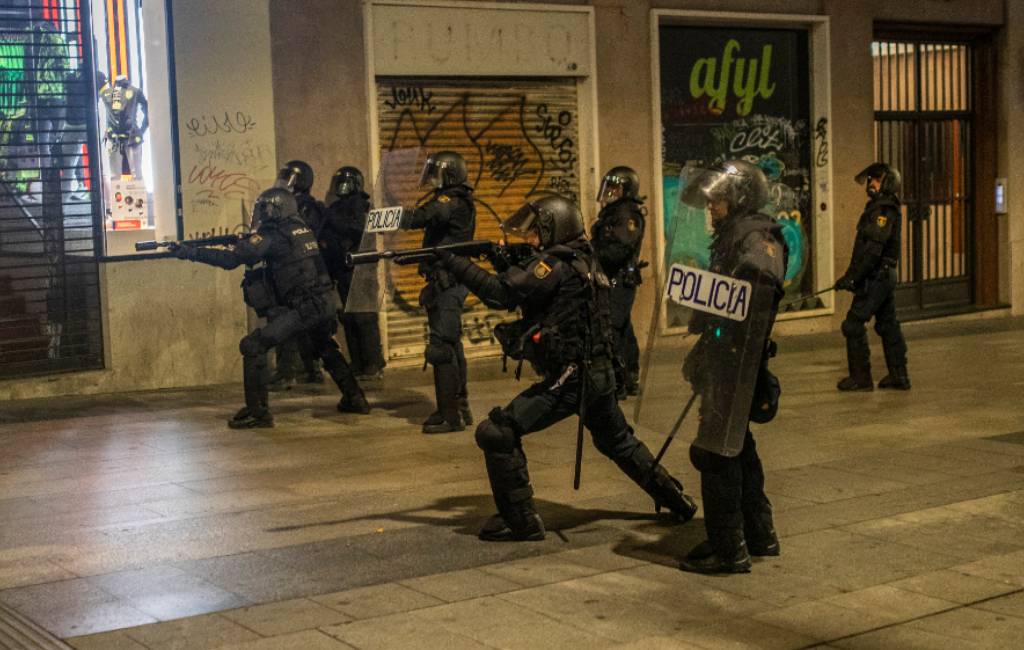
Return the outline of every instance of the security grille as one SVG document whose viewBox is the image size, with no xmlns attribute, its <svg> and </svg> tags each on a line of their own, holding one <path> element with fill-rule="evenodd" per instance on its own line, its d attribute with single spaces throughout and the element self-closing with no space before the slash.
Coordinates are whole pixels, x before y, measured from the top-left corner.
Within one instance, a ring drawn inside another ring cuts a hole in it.
<svg viewBox="0 0 1024 650">
<path fill-rule="evenodd" d="M 556 191 L 579 199 L 578 124 L 576 84 L 574 79 L 538 80 L 509 80 L 401 78 L 377 78 L 379 133 L 382 152 L 409 147 L 421 147 L 427 152 L 451 150 L 461 153 L 469 166 L 469 184 L 474 187 L 477 211 L 476 239 L 498 240 L 500 219 L 511 215 L 533 192 Z M 427 336 L 426 317 L 417 300 L 424 281 L 413 266 L 388 266 L 386 270 L 391 288 L 387 307 L 387 338 L 389 359 L 421 359 Z M 464 342 L 468 356 L 493 356 L 501 352 L 493 335 L 493 327 L 516 316 L 488 310 L 472 295 L 463 316 Z M 402 247 L 418 247 L 422 240 L 422 231 L 412 231 L 401 236 Z"/>
<path fill-rule="evenodd" d="M 99 251 L 97 172 L 95 113 L 92 65 L 89 59 L 89 5 L 85 0 L 0 0 L 0 378 L 100 368 L 103 361 L 97 255 Z"/>
<path fill-rule="evenodd" d="M 903 247 L 899 268 L 898 306 L 903 310 L 950 309 L 972 303 L 973 247 L 972 227 L 974 208 L 972 172 L 973 115 L 972 94 L 972 49 L 964 42 L 933 42 L 927 39 L 877 40 L 872 44 L 874 65 L 875 147 L 876 158 L 895 164 L 903 173 Z"/>
</svg>

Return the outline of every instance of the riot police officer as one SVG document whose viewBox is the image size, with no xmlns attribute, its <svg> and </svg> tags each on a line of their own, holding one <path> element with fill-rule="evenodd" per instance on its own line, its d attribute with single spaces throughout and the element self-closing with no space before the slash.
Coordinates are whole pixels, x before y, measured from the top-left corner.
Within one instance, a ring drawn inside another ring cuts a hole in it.
<svg viewBox="0 0 1024 650">
<path fill-rule="evenodd" d="M 706 573 L 747 573 L 751 568 L 751 556 L 778 555 L 780 547 L 774 527 L 771 504 L 764 492 L 764 472 L 748 422 L 765 423 L 773 418 L 778 406 L 779 383 L 766 366 L 775 351 L 769 337 L 781 297 L 786 261 L 786 247 L 780 226 L 771 217 L 759 212 L 768 199 L 768 185 L 762 171 L 751 163 L 736 160 L 723 163 L 695 176 L 684 190 L 683 200 L 694 206 L 708 206 L 714 230 L 710 253 L 710 271 L 751 285 L 746 317 L 742 321 L 696 310 L 689 323 L 689 331 L 700 336 L 684 362 L 683 373 L 701 399 L 698 434 L 690 449 L 691 461 L 700 474 L 707 540 L 692 549 L 679 565 L 684 571 Z"/>
<path fill-rule="evenodd" d="M 418 271 L 426 278 L 426 285 L 420 293 L 420 303 L 427 311 L 429 336 L 424 359 L 433 366 L 437 409 L 423 424 L 423 433 L 442 433 L 462 430 L 473 421 L 468 402 L 466 361 L 462 341 L 461 313 L 469 291 L 439 263 L 423 263 Z M 470 241 L 474 239 L 476 215 L 472 188 L 466 184 L 468 175 L 465 160 L 457 152 L 443 151 L 429 156 L 421 174 L 420 185 L 434 188 L 430 199 L 414 211 L 403 227 L 424 230 L 423 247 Z"/>
<path fill-rule="evenodd" d="M 587 239 L 579 209 L 571 200 L 555 194 L 532 199 L 502 225 L 507 236 L 524 236 L 537 253 L 495 275 L 462 257 L 441 254 L 443 266 L 493 309 L 522 310 L 522 319 L 497 333 L 507 355 L 530 362 L 543 379 L 526 389 L 504 408 L 494 408 L 476 429 L 475 440 L 484 453 L 485 463 L 498 512 L 484 526 L 478 536 L 485 541 L 540 540 L 545 534 L 543 522 L 535 507 L 521 438 L 577 413 L 591 433 L 597 450 L 611 459 L 661 507 L 666 507 L 685 521 L 693 517 L 697 506 L 682 490 L 682 485 L 657 463 L 646 446 L 635 437 L 616 401 L 612 355 L 612 335 L 608 322 L 608 281 L 600 270 Z"/>
<path fill-rule="evenodd" d="M 295 199 L 288 190 L 276 187 L 264 191 L 255 201 L 253 219 L 254 233 L 226 250 L 182 244 L 175 249 L 176 256 L 230 270 L 242 264 L 257 268 L 247 273 L 244 286 L 248 303 L 260 312 L 276 306 L 280 313 L 242 339 L 239 347 L 242 354 L 246 405 L 228 422 L 231 428 L 272 427 L 274 422 L 268 408 L 267 389 L 264 377 L 267 351 L 301 334 L 298 340 L 308 353 L 319 357 L 343 394 L 337 409 L 342 412 L 369 413 L 369 406 L 356 380 L 333 338 L 337 325 L 331 292 L 332 285 L 311 229 L 299 216 Z"/>
<path fill-rule="evenodd" d="M 618 166 L 609 170 L 604 176 L 597 198 L 602 207 L 591 231 L 591 239 L 598 259 L 604 272 L 612 284 L 610 297 L 611 325 L 615 333 L 616 352 L 622 372 L 623 381 L 620 387 L 620 397 L 637 394 L 639 373 L 639 348 L 631 320 L 631 311 L 635 300 L 637 288 L 641 282 L 639 256 L 645 228 L 645 212 L 642 199 L 638 197 L 639 181 L 636 172 L 629 167 Z"/>
<path fill-rule="evenodd" d="M 347 304 L 353 278 L 353 269 L 345 264 L 345 254 L 352 252 L 358 252 L 364 231 L 367 215 L 371 207 L 369 197 L 364 191 L 364 179 L 360 170 L 350 166 L 344 166 L 335 171 L 324 201 L 328 206 L 324 221 L 318 233 L 322 253 L 330 273 L 337 284 L 338 293 L 343 305 Z M 341 318 L 353 370 L 360 380 L 380 379 L 385 362 L 383 358 L 377 313 L 353 311 L 346 308 Z"/>
<path fill-rule="evenodd" d="M 303 383 L 323 383 L 324 379 L 318 360 L 303 351 L 311 349 L 308 345 L 300 345 L 299 340 L 285 341 L 276 348 L 276 372 L 268 387 L 271 391 L 286 390 L 296 383 L 301 375 Z M 288 162 L 279 170 L 275 186 L 289 190 L 295 198 L 299 216 L 316 234 L 321 226 L 325 209 L 322 204 L 309 194 L 314 181 L 314 172 L 309 164 L 300 160 L 293 160 Z"/>
<path fill-rule="evenodd" d="M 878 384 L 879 388 L 909 390 L 911 385 L 906 366 L 907 348 L 896 313 L 894 292 L 901 241 L 901 176 L 897 169 L 882 161 L 870 165 L 855 177 L 857 183 L 864 184 L 869 199 L 859 220 L 850 264 L 846 272 L 836 283 L 835 288 L 854 292 L 853 302 L 842 325 L 842 333 L 846 339 L 849 375 L 837 384 L 839 391 L 870 391 L 874 388 L 870 364 L 870 351 L 865 324 L 874 316 L 876 331 L 882 340 L 888 373 Z"/>
</svg>

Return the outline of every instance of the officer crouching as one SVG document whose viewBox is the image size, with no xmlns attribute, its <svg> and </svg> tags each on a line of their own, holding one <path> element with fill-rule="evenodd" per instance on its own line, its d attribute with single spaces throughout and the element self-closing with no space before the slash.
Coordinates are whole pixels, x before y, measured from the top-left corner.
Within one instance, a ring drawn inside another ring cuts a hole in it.
<svg viewBox="0 0 1024 650">
<path fill-rule="evenodd" d="M 535 507 L 522 440 L 525 435 L 547 428 L 578 412 L 598 449 L 654 499 L 656 506 L 667 508 L 684 521 L 691 519 L 698 508 L 683 491 L 681 483 L 655 462 L 648 448 L 636 438 L 617 403 L 612 359 L 613 349 L 608 318 L 608 281 L 598 267 L 586 235 L 578 207 L 566 197 L 551 195 L 531 200 L 502 224 L 507 236 L 523 237 L 537 253 L 495 275 L 465 258 L 442 252 L 439 259 L 445 268 L 492 309 L 521 310 L 522 318 L 499 334 L 507 354 L 531 363 L 542 379 L 522 392 L 504 408 L 494 408 L 476 429 L 475 440 L 482 450 L 497 510 L 478 535 L 484 541 L 516 541 L 544 539 L 544 525 Z"/>
<path fill-rule="evenodd" d="M 283 342 L 296 338 L 301 345 L 312 347 L 306 352 L 321 359 L 325 368 L 337 384 L 343 396 L 337 407 L 340 412 L 368 413 L 370 408 L 356 380 L 333 338 L 337 325 L 332 295 L 333 287 L 312 231 L 299 217 L 296 201 L 288 189 L 272 188 L 261 193 L 254 204 L 252 224 L 254 233 L 226 249 L 220 249 L 181 244 L 174 251 L 177 257 L 230 270 L 244 264 L 248 267 L 243 285 L 247 302 L 258 314 L 270 316 L 268 325 L 256 329 L 241 340 L 239 348 L 243 356 L 245 404 L 229 422 L 231 428 L 272 427 L 273 419 L 269 410 L 266 377 L 266 353 Z"/>
</svg>

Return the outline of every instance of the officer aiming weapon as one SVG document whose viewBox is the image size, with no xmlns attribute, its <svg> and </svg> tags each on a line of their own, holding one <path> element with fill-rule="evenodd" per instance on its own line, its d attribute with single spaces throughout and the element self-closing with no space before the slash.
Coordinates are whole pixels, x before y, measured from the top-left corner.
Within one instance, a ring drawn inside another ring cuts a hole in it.
<svg viewBox="0 0 1024 650">
<path fill-rule="evenodd" d="M 529 258 L 532 254 L 529 245 L 521 244 L 507 245 L 485 240 L 474 240 L 474 241 L 455 243 L 416 249 L 372 251 L 346 254 L 346 264 L 351 267 L 363 264 L 372 264 L 384 259 L 400 265 L 416 264 L 436 260 L 440 252 L 471 258 L 486 257 L 498 271 L 504 270 L 520 261 Z"/>
<path fill-rule="evenodd" d="M 166 248 L 172 251 L 182 246 L 227 246 L 236 244 L 241 240 L 247 238 L 248 234 L 227 234 L 223 235 L 218 235 L 205 238 L 177 241 L 141 241 L 135 243 L 135 250 L 138 252 L 157 250 L 161 248 Z"/>
</svg>

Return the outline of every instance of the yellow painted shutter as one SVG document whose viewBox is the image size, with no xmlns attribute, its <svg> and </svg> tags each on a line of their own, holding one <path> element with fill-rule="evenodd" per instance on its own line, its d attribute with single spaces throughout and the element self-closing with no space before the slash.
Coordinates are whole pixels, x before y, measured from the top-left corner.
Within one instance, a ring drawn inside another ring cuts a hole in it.
<svg viewBox="0 0 1024 650">
<path fill-rule="evenodd" d="M 500 235 L 499 222 L 520 207 L 528 195 L 555 190 L 579 200 L 578 119 L 575 79 L 534 80 L 506 79 L 377 78 L 378 124 L 381 153 L 409 147 L 422 147 L 425 153 L 447 150 L 457 151 L 466 159 L 469 170 L 469 184 L 474 187 L 477 211 L 476 239 L 497 239 Z M 387 338 L 390 361 L 420 360 L 427 336 L 426 315 L 417 303 L 423 281 L 413 266 L 388 265 Z M 468 357 L 496 356 L 501 352 L 492 334 L 494 325 L 517 317 L 513 314 L 488 310 L 472 294 L 463 315 L 463 339 Z M 401 235 L 400 246 L 410 248 L 421 246 L 422 231 L 412 231 Z"/>
</svg>

